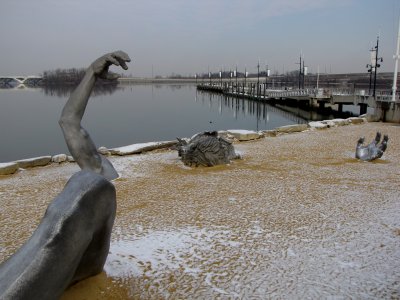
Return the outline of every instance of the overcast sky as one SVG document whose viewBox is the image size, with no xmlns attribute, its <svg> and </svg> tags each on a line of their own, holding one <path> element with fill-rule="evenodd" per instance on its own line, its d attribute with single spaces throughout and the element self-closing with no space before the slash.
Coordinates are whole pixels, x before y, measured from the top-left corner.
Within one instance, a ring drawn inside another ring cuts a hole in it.
<svg viewBox="0 0 400 300">
<path fill-rule="evenodd" d="M 379 54 L 384 60 L 380 71 L 394 71 L 393 55 L 396 47 L 400 0 L 142 0 L 1 0 L 0 21 L 0 75 L 33 75 L 58 68 L 86 67 L 100 55 L 115 50 L 123 50 L 133 58 L 126 75 L 143 76 L 180 74 L 186 75 L 210 71 L 217 72 L 222 68 L 226 70 L 233 69 L 237 65 L 239 70 L 255 72 L 258 59 L 264 69 L 266 62 L 272 71 L 284 72 L 296 69 L 301 51 L 304 56 L 306 64 L 311 72 L 327 72 L 331 73 L 354 72 L 366 72 L 366 64 L 371 62 L 369 50 L 376 44 L 376 37 L 380 35 Z"/>
</svg>

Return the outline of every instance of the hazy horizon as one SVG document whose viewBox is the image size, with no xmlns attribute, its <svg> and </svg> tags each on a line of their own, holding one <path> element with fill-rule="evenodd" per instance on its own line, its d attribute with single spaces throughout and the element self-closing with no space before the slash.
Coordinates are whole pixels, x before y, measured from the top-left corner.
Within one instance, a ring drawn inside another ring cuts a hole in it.
<svg viewBox="0 0 400 300">
<path fill-rule="evenodd" d="M 310 72 L 335 73 L 360 73 L 367 72 L 366 64 L 370 63 L 370 50 L 375 44 L 379 34 L 379 57 L 384 57 L 379 72 L 393 72 L 394 66 L 393 58 L 397 39 L 400 4 L 399 0 L 335 0 L 274 0 L 266 1 L 256 0 L 248 1 L 232 0 L 210 1 L 175 0 L 167 1 L 130 1 L 126 0 L 106 1 L 51 0 L 25 1 L 3 0 L 0 15 L 0 31 L 2 38 L 0 45 L 0 75 L 33 75 L 58 68 L 85 67 L 102 54 L 120 49 L 128 53 L 132 59 L 128 70 L 122 73 L 137 77 L 168 76 L 172 74 L 191 75 L 198 73 L 215 72 L 237 68 L 243 73 L 245 69 L 252 73 L 256 72 L 258 60 L 263 71 L 267 63 L 272 72 L 282 73 L 298 69 L 299 54 L 302 53 Z M 123 69 L 112 68 L 117 73 Z"/>
</svg>

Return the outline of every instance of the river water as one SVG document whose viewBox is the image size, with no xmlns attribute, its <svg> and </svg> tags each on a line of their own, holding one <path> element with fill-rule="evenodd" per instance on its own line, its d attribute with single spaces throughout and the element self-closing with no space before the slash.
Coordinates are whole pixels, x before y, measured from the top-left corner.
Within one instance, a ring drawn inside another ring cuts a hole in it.
<svg viewBox="0 0 400 300">
<path fill-rule="evenodd" d="M 98 91 L 91 98 L 82 123 L 89 132 L 97 147 L 104 146 L 108 148 L 123 146 L 136 143 L 166 140 L 172 140 L 178 137 L 189 137 L 198 132 L 206 130 L 247 129 L 250 130 L 266 130 L 285 125 L 306 122 L 310 119 L 326 119 L 331 117 L 294 109 L 294 114 L 269 105 L 246 100 L 240 100 L 210 93 L 197 91 L 196 86 L 191 84 L 179 85 L 160 85 L 150 84 L 148 85 L 121 85 L 113 89 Z M 5 162 L 38 156 L 68 153 L 58 121 L 63 106 L 68 98 L 70 90 L 51 90 L 39 88 L 13 89 L 0 89 L 0 162 Z"/>
</svg>

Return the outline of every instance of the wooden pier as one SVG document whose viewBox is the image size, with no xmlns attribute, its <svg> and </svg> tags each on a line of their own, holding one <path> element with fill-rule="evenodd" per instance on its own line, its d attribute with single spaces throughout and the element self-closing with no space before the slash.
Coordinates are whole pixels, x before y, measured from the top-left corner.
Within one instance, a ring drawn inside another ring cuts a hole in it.
<svg viewBox="0 0 400 300">
<path fill-rule="evenodd" d="M 391 96 L 389 91 L 383 91 L 377 92 L 375 98 L 371 95 L 366 94 L 364 90 L 338 89 L 309 88 L 301 89 L 267 89 L 265 84 L 250 83 L 246 84 L 233 84 L 226 82 L 221 82 L 220 84 L 210 83 L 197 85 L 197 89 L 223 94 L 230 96 L 265 102 L 278 103 L 284 104 L 289 100 L 293 100 L 304 103 L 304 102 L 311 107 L 315 107 L 324 108 L 327 104 L 332 106 L 336 104 L 340 113 L 343 109 L 343 105 L 355 105 L 360 107 L 360 115 L 365 114 L 368 107 L 378 109 L 377 116 L 384 120 L 385 116 L 389 112 L 389 118 L 395 122 L 400 122 L 400 104 L 399 95 L 396 95 L 396 101 L 391 101 Z M 390 110 L 395 110 L 391 113 Z"/>
</svg>

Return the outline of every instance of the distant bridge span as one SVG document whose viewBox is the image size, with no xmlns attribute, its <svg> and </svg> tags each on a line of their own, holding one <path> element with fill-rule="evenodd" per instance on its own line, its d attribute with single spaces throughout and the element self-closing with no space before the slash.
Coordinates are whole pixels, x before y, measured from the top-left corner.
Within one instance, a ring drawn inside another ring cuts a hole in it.
<svg viewBox="0 0 400 300">
<path fill-rule="evenodd" d="M 37 84 L 43 80 L 43 77 L 39 76 L 31 75 L 27 76 L 0 76 L 0 84 L 9 84 L 13 82 L 15 82 L 19 84 L 27 84 L 25 83 Z"/>
</svg>

